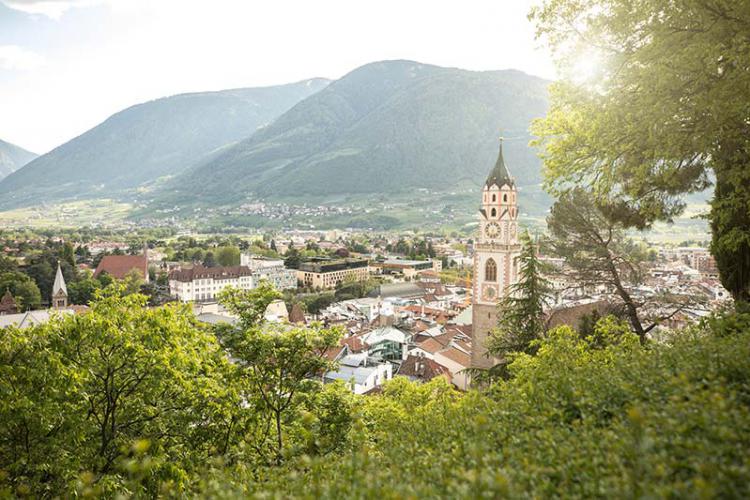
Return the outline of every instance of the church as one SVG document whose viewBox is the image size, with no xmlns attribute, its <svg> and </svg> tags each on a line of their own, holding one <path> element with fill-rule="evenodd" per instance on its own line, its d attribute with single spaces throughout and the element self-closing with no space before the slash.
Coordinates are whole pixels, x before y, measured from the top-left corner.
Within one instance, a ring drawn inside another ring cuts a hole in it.
<svg viewBox="0 0 750 500">
<path fill-rule="evenodd" d="M 494 365 L 495 361 L 487 355 L 486 342 L 490 331 L 497 326 L 499 313 L 498 302 L 507 293 L 509 286 L 518 282 L 520 246 L 518 238 L 518 226 L 517 189 L 504 160 L 501 138 L 497 161 L 488 176 L 482 190 L 482 199 L 479 214 L 479 230 L 474 247 L 472 305 L 472 325 L 473 332 L 471 366 L 478 368 L 488 368 Z"/>
</svg>

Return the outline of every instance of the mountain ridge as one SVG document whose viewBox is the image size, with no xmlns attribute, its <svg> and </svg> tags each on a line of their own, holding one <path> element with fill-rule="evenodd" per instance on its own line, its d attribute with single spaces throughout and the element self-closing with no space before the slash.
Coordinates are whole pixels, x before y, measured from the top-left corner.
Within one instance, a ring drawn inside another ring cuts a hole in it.
<svg viewBox="0 0 750 500">
<path fill-rule="evenodd" d="M 473 71 L 435 66 L 407 60 L 373 62 L 360 67 L 295 105 L 268 126 L 208 161 L 195 165 L 167 183 L 158 201 L 172 203 L 187 195 L 209 203 L 238 202 L 249 193 L 263 197 L 281 196 L 287 191 L 321 196 L 340 193 L 367 193 L 419 187 L 445 188 L 456 182 L 480 183 L 494 158 L 499 134 L 516 135 L 527 143 L 530 120 L 546 113 L 546 80 L 514 70 Z M 537 157 L 526 145 L 509 144 L 511 163 L 519 158 L 518 171 L 513 173 L 527 184 L 538 183 L 541 165 Z M 399 175 L 405 180 L 401 185 L 392 178 Z M 460 175 L 447 175 L 449 169 Z M 376 176 L 369 169 L 380 172 Z"/>
<path fill-rule="evenodd" d="M 21 147 L 6 141 L 0 140 L 0 180 L 11 174 L 39 156 L 36 154 Z"/>
<path fill-rule="evenodd" d="M 43 197 L 48 200 L 87 197 L 101 193 L 141 188 L 165 176 L 171 176 L 224 146 L 241 140 L 272 121 L 300 100 L 325 87 L 330 82 L 322 77 L 277 86 L 255 87 L 179 94 L 136 104 L 113 114 L 101 123 L 31 162 L 0 182 L 0 194 L 6 195 L 2 205 L 21 205 Z"/>
</svg>

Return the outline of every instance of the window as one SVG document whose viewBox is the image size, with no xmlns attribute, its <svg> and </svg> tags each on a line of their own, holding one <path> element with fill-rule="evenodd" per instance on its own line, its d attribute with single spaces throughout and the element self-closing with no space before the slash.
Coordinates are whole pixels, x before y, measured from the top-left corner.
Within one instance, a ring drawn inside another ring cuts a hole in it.
<svg viewBox="0 0 750 500">
<path fill-rule="evenodd" d="M 495 208 L 492 208 L 491 211 L 491 217 L 496 217 L 496 215 L 497 213 Z"/>
<path fill-rule="evenodd" d="M 492 197 L 492 202 L 495 202 L 496 200 L 496 194 L 493 194 Z"/>
<path fill-rule="evenodd" d="M 503 197 L 503 202 L 507 202 L 507 194 L 504 194 Z"/>
<path fill-rule="evenodd" d="M 485 268 L 485 281 L 489 281 L 494 282 L 497 278 L 497 267 L 494 259 L 490 258 L 486 263 Z"/>
</svg>

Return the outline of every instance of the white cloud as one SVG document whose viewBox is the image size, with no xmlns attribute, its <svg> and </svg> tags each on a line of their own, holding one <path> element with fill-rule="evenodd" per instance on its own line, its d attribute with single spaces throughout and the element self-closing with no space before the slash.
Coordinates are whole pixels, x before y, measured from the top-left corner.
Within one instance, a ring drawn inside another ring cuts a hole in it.
<svg viewBox="0 0 750 500">
<path fill-rule="evenodd" d="M 2 45 L 0 48 L 0 70 L 16 70 L 27 71 L 36 69 L 44 65 L 45 60 L 42 56 L 36 53 L 15 45 Z"/>
<path fill-rule="evenodd" d="M 102 0 L 2 0 L 3 3 L 10 8 L 31 14 L 43 15 L 56 20 L 60 18 L 68 9 L 89 6 L 105 2 Z"/>
</svg>

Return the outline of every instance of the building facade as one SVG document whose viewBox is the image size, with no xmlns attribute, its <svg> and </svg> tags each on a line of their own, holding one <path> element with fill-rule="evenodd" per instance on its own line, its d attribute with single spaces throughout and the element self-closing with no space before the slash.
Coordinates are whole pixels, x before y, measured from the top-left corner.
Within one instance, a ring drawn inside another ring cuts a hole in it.
<svg viewBox="0 0 750 500">
<path fill-rule="evenodd" d="M 382 274 L 401 274 L 405 277 L 411 278 L 425 271 L 431 271 L 438 272 L 442 271 L 442 262 L 439 260 L 434 260 L 430 259 L 421 261 L 417 260 L 397 259 L 389 259 L 382 261 L 375 261 L 369 265 L 378 272 Z"/>
<path fill-rule="evenodd" d="M 261 280 L 265 280 L 272 284 L 278 290 L 283 290 L 297 288 L 297 274 L 295 270 L 285 268 L 283 259 L 273 259 L 255 256 L 247 254 L 241 254 L 241 266 L 247 266 L 252 272 L 253 280 L 256 286 Z"/>
<path fill-rule="evenodd" d="M 473 336 L 471 362 L 472 367 L 487 368 L 493 366 L 496 361 L 487 355 L 486 343 L 489 332 L 498 324 L 498 301 L 507 294 L 509 286 L 518 281 L 519 265 L 518 258 L 521 249 L 518 238 L 518 225 L 517 192 L 514 180 L 511 176 L 504 162 L 501 140 L 498 158 L 482 189 L 482 201 L 479 213 L 479 231 L 474 250 L 472 310 Z"/>
<path fill-rule="evenodd" d="M 340 283 L 347 281 L 363 281 L 368 279 L 369 275 L 369 261 L 365 259 L 347 258 L 349 259 L 332 259 L 316 258 L 309 261 L 301 263 L 297 273 L 297 280 L 304 286 L 313 288 L 328 289 L 334 288 Z"/>
<path fill-rule="evenodd" d="M 189 269 L 173 270 L 169 275 L 169 282 L 170 294 L 185 302 L 209 302 L 216 301 L 218 293 L 230 286 L 241 289 L 248 290 L 254 287 L 252 271 L 246 266 L 210 267 L 196 266 Z"/>
</svg>

